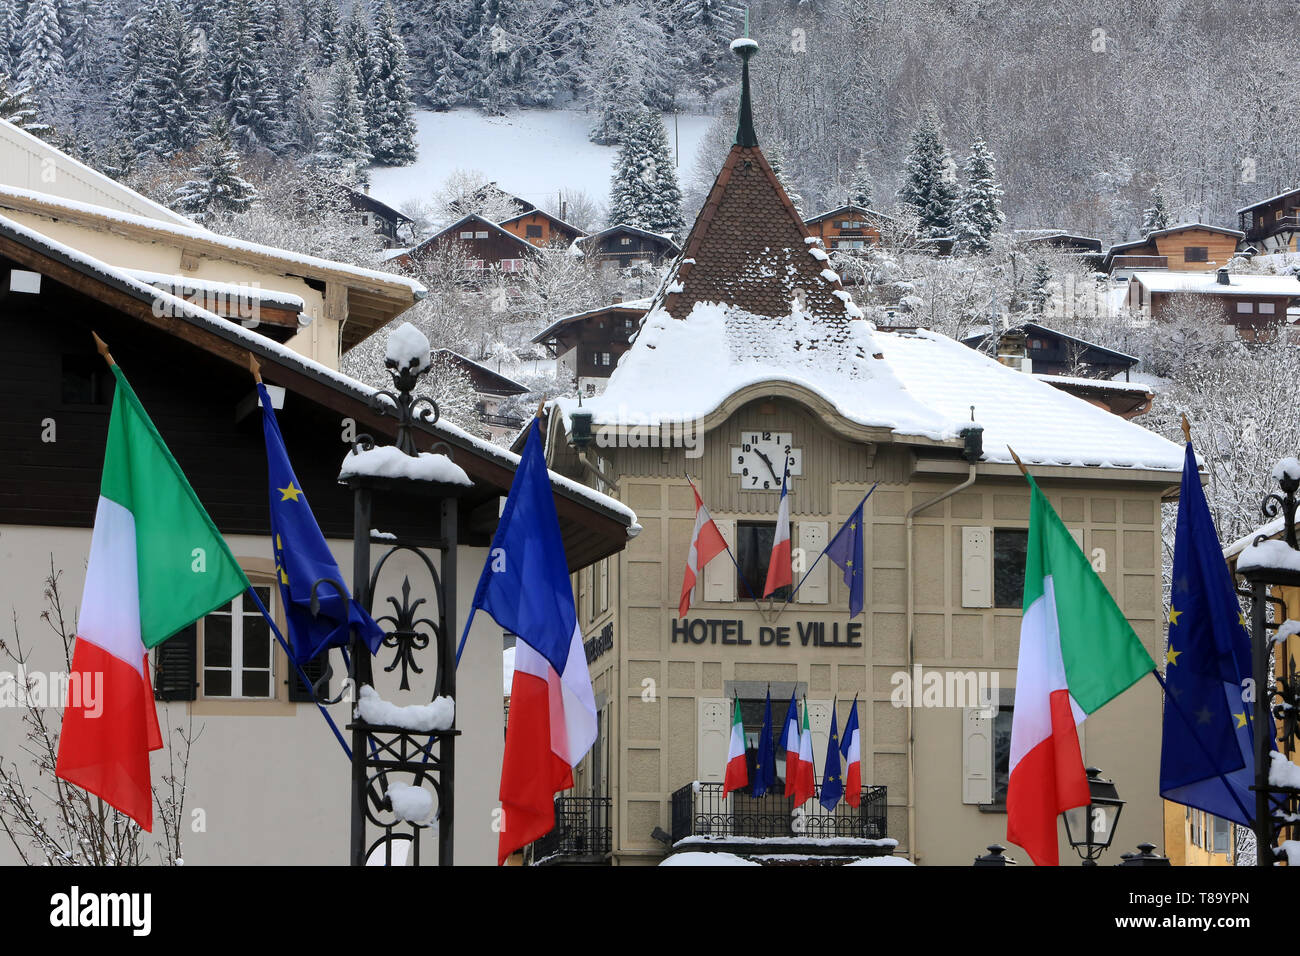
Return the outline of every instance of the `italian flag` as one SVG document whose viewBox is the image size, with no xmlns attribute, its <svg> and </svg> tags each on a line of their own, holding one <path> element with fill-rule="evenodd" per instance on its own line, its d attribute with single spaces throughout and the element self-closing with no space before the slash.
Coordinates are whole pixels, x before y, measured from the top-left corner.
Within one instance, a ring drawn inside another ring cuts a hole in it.
<svg viewBox="0 0 1300 956">
<path fill-rule="evenodd" d="M 727 764 L 724 779 L 724 794 L 748 786 L 748 778 L 744 730 L 740 704 L 737 697 L 734 704 Z"/>
<path fill-rule="evenodd" d="M 1068 809 L 1091 803 L 1076 725 L 1153 669 L 1155 664 L 1069 532 L 1033 480 L 1027 476 L 1032 491 L 1018 668 L 1010 747 L 1007 801 L 1008 840 L 1024 848 L 1036 865 L 1059 865 L 1057 815 Z"/>
<path fill-rule="evenodd" d="M 799 759 L 795 775 L 793 788 L 787 787 L 793 794 L 792 808 L 800 806 L 815 794 L 815 770 L 812 751 L 812 738 L 809 725 L 808 707 L 805 699 L 803 710 L 802 729 L 799 740 Z"/>
<path fill-rule="evenodd" d="M 149 752 L 163 747 L 148 670 L 147 651 L 248 588 L 249 583 L 118 367 L 111 365 L 116 382 L 97 509 L 78 624 L 56 766 L 56 776 L 95 794 L 151 832 L 152 818 Z M 82 689 L 91 681 L 100 691 L 93 710 L 84 707 Z"/>
</svg>

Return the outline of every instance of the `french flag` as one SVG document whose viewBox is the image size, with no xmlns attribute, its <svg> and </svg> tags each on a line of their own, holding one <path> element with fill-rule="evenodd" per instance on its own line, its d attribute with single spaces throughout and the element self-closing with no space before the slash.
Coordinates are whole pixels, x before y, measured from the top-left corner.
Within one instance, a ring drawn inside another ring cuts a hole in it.
<svg viewBox="0 0 1300 956">
<path fill-rule="evenodd" d="M 796 782 L 799 778 L 800 740 L 799 712 L 795 696 L 793 692 L 782 729 L 781 741 L 786 753 L 785 778 L 785 795 L 793 795 Z"/>
<path fill-rule="evenodd" d="M 790 535 L 790 517 L 788 493 L 788 477 L 789 465 L 787 457 L 786 467 L 783 475 L 780 500 L 773 544 L 768 566 L 766 582 L 763 596 L 768 597 L 779 588 L 792 585 L 792 561 Z"/>
<path fill-rule="evenodd" d="M 861 776 L 861 744 L 857 700 L 855 696 L 850 714 L 845 726 L 840 745 L 845 783 L 844 800 L 855 809 L 860 805 L 862 785 Z"/>
<path fill-rule="evenodd" d="M 589 750 L 597 737 L 597 712 L 539 429 L 534 420 L 502 512 L 464 630 L 467 636 L 475 612 L 482 608 L 502 627 L 517 636 L 515 664 L 499 794 L 504 815 L 499 835 L 498 862 L 554 829 L 554 795 L 573 786 L 572 771 Z"/>
</svg>

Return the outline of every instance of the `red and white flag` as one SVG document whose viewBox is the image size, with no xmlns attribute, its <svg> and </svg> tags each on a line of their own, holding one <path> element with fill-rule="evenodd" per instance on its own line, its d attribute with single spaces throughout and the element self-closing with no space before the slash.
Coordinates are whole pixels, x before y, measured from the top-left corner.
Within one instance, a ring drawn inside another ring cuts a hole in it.
<svg viewBox="0 0 1300 956">
<path fill-rule="evenodd" d="M 786 753 L 785 776 L 785 794 L 790 795 L 794 793 L 799 774 L 799 761 L 800 735 L 798 706 L 793 692 L 781 732 L 781 745 Z"/>
<path fill-rule="evenodd" d="M 695 522 L 685 568 L 684 580 L 679 605 L 679 617 L 684 617 L 689 609 L 691 592 L 707 564 L 727 547 L 721 533 L 705 507 L 697 490 L 692 481 L 691 485 L 695 500 Z"/>
<path fill-rule="evenodd" d="M 803 724 L 799 739 L 799 761 L 792 789 L 789 783 L 791 775 L 787 768 L 787 789 L 793 793 L 792 807 L 798 807 L 814 796 L 816 790 L 812 738 L 810 729 L 807 703 L 805 700 L 803 711 Z"/>
<path fill-rule="evenodd" d="M 724 794 L 748 786 L 748 772 L 746 758 L 746 751 L 743 722 L 739 701 L 737 697 L 734 704 L 727 764 L 724 777 Z"/>
<path fill-rule="evenodd" d="M 763 597 L 768 597 L 779 588 L 792 585 L 792 561 L 790 535 L 790 517 L 788 492 L 788 476 L 789 466 L 787 458 L 786 468 L 783 475 L 780 500 L 773 544 L 768 566 L 766 581 Z"/>
<path fill-rule="evenodd" d="M 841 742 L 841 752 L 844 769 L 845 788 L 844 799 L 851 806 L 856 807 L 860 805 L 862 785 L 861 776 L 861 740 L 856 696 L 849 717 L 845 726 Z"/>
</svg>

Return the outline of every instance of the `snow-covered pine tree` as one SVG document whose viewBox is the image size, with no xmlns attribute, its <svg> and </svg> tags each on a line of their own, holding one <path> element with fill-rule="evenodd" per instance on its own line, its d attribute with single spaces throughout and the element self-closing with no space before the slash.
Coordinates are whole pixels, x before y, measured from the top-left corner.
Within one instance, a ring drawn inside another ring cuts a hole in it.
<svg viewBox="0 0 1300 956">
<path fill-rule="evenodd" d="M 860 156 L 855 165 L 848 189 L 848 203 L 863 208 L 870 208 L 873 199 L 872 197 L 874 182 L 867 164 L 865 156 Z"/>
<path fill-rule="evenodd" d="M 1169 212 L 1162 181 L 1157 181 L 1149 191 L 1150 205 L 1144 209 L 1141 230 L 1143 237 L 1155 231 L 1167 228 L 1170 224 Z"/>
<path fill-rule="evenodd" d="M 318 10 L 315 34 L 316 47 L 314 61 L 317 66 L 332 67 L 341 54 L 343 26 L 337 0 L 321 0 Z"/>
<path fill-rule="evenodd" d="M 954 229 L 953 217 L 957 194 L 956 169 L 948 150 L 942 140 L 938 122 L 933 113 L 926 111 L 911 136 L 910 152 L 905 164 L 905 182 L 898 192 L 899 201 L 911 207 L 918 219 L 922 237 L 952 236 Z"/>
<path fill-rule="evenodd" d="M 29 0 L 19 37 L 20 52 L 17 65 L 17 79 L 30 88 L 40 100 L 45 101 L 64 81 L 65 63 L 63 49 L 65 35 L 56 0 Z"/>
<path fill-rule="evenodd" d="M 415 128 L 412 99 L 408 78 L 408 65 L 405 45 L 398 31 L 392 6 L 386 1 L 378 12 L 372 34 L 370 86 L 365 92 L 367 144 L 375 163 L 393 166 L 409 165 L 416 159 Z"/>
<path fill-rule="evenodd" d="M 213 124 L 212 133 L 199 149 L 199 164 L 191 168 L 194 178 L 177 188 L 173 204 L 201 221 L 215 214 L 236 214 L 248 211 L 256 197 L 256 189 L 239 175 L 239 157 L 232 144 L 229 125 L 223 120 Z"/>
<path fill-rule="evenodd" d="M 224 115 L 228 120 L 232 139 L 244 149 L 260 147 L 270 148 L 278 142 L 275 115 L 279 104 L 262 55 L 263 51 L 257 35 L 260 29 L 252 0 L 232 0 L 221 18 L 216 46 L 212 60 L 213 96 L 222 107 Z"/>
<path fill-rule="evenodd" d="M 1052 272 L 1046 261 L 1039 261 L 1036 265 L 1029 296 L 1033 311 L 1040 314 L 1044 311 L 1051 294 L 1049 287 L 1052 281 Z"/>
<path fill-rule="evenodd" d="M 698 89 L 706 94 L 716 90 L 729 74 L 719 61 L 728 62 L 730 41 L 741 34 L 745 17 L 739 5 L 723 0 L 674 0 L 673 7 L 678 34 L 694 54 L 689 72 L 694 76 Z"/>
<path fill-rule="evenodd" d="M 20 14 L 18 0 L 0 0 L 0 75 L 11 76 L 15 73 L 21 48 L 19 42 L 23 20 Z"/>
<path fill-rule="evenodd" d="M 997 179 L 994 158 L 983 139 L 978 139 L 971 145 L 971 152 L 963 166 L 965 180 L 957 205 L 955 221 L 958 238 L 973 253 L 986 253 L 991 247 L 991 238 L 1006 220 L 1000 206 L 1003 192 Z"/>
<path fill-rule="evenodd" d="M 350 62 L 345 57 L 336 66 L 331 76 L 329 88 L 321 119 L 322 130 L 317 134 L 317 146 L 315 156 L 322 166 L 335 172 L 338 177 L 345 180 L 356 179 L 372 158 L 368 148 L 364 109 L 358 94 L 356 77 Z"/>
<path fill-rule="evenodd" d="M 49 129 L 48 125 L 40 122 L 37 118 L 37 111 L 31 100 L 29 88 L 17 82 L 0 73 L 0 119 L 37 135 Z"/>
<path fill-rule="evenodd" d="M 645 109 L 627 130 L 620 148 L 612 181 L 609 217 L 610 226 L 625 223 L 656 233 L 679 233 L 684 225 L 681 210 L 681 194 L 668 145 L 666 130 L 659 114 Z"/>
<path fill-rule="evenodd" d="M 137 152 L 165 158 L 193 147 L 201 136 L 203 124 L 200 115 L 202 89 L 200 81 L 201 58 L 196 55 L 193 39 L 175 0 L 156 0 L 131 29 L 136 33 L 130 44 L 146 52 L 149 69 L 142 66 L 128 95 L 128 124 Z"/>
</svg>

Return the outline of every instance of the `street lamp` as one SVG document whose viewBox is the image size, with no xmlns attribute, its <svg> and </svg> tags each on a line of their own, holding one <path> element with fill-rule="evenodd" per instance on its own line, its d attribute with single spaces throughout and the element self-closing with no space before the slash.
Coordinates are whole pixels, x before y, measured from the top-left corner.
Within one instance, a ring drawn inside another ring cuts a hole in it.
<svg viewBox="0 0 1300 956">
<path fill-rule="evenodd" d="M 1096 866 L 1096 859 L 1111 845 L 1119 816 L 1125 801 L 1121 800 L 1113 782 L 1100 776 L 1101 771 L 1093 766 L 1086 769 L 1090 794 L 1090 803 L 1086 806 L 1069 809 L 1063 812 L 1069 844 L 1079 853 L 1084 866 Z"/>
</svg>

